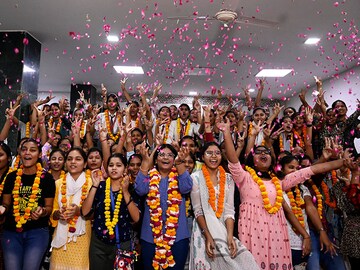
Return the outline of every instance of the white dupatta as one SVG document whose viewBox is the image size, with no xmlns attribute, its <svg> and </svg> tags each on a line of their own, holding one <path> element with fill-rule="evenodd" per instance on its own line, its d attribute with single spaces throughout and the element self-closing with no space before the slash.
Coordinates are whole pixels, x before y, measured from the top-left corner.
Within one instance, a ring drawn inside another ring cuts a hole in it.
<svg viewBox="0 0 360 270">
<path fill-rule="evenodd" d="M 80 215 L 76 223 L 76 231 L 73 233 L 69 232 L 68 225 L 67 221 L 63 220 L 59 220 L 55 231 L 55 235 L 51 243 L 51 248 L 58 248 L 63 247 L 64 250 L 66 250 L 66 244 L 72 241 L 76 242 L 78 236 L 84 235 L 86 231 L 86 223 L 85 219 Z M 82 193 L 82 188 L 86 181 L 85 173 L 83 171 L 76 181 L 68 172 L 66 175 L 66 192 L 67 202 L 78 205 L 80 204 Z M 60 210 L 62 206 L 61 198 L 62 200 L 62 195 L 60 190 L 57 198 Z M 61 184 L 59 188 L 61 190 Z"/>
</svg>

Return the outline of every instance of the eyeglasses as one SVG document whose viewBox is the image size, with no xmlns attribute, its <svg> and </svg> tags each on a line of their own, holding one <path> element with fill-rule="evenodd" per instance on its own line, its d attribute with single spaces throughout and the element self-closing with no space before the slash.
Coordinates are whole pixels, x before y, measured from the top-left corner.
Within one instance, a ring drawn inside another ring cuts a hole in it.
<svg viewBox="0 0 360 270">
<path fill-rule="evenodd" d="M 257 149 L 253 152 L 258 155 L 263 154 L 265 154 L 270 155 L 271 153 L 271 151 L 267 149 Z"/>
<path fill-rule="evenodd" d="M 176 156 L 172 153 L 167 153 L 161 152 L 157 155 L 162 158 L 166 157 L 170 158 L 174 158 Z"/>
<path fill-rule="evenodd" d="M 208 157 L 210 157 L 214 155 L 216 156 L 220 156 L 221 155 L 221 151 L 219 150 L 214 151 L 206 150 L 204 154 Z"/>
</svg>

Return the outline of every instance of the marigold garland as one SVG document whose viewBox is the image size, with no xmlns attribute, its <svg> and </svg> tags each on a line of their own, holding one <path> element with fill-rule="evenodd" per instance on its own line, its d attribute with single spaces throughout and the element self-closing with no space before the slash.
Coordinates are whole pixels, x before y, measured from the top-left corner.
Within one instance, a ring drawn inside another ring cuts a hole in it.
<svg viewBox="0 0 360 270">
<path fill-rule="evenodd" d="M 120 130 L 118 131 L 116 135 L 114 135 L 112 129 L 111 131 L 111 127 L 109 115 L 109 111 L 108 110 L 104 110 L 106 111 L 104 112 L 106 125 L 107 130 L 109 138 L 110 138 L 114 141 L 117 142 L 117 141 L 120 136 Z M 117 118 L 119 122 L 121 121 L 118 115 L 116 115 Z"/>
<path fill-rule="evenodd" d="M 62 119 L 60 117 L 59 119 L 55 129 L 56 132 L 60 132 L 61 127 L 62 123 Z M 53 120 L 52 116 L 49 120 L 49 125 L 47 125 L 51 128 L 53 125 L 54 118 Z"/>
<path fill-rule="evenodd" d="M 21 166 L 17 171 L 14 186 L 12 193 L 14 201 L 13 204 L 13 215 L 15 219 L 16 225 L 16 232 L 23 232 L 23 225 L 27 222 L 30 217 L 32 211 L 38 199 L 39 187 L 41 180 L 41 176 L 43 172 L 43 169 L 40 163 L 37 163 L 36 166 L 37 169 L 35 178 L 32 187 L 31 194 L 28 201 L 23 215 L 20 212 L 20 189 L 22 185 L 23 168 Z"/>
<path fill-rule="evenodd" d="M 209 172 L 206 166 L 204 164 L 202 167 L 202 172 L 204 176 L 209 195 L 209 199 L 208 201 L 211 207 L 215 213 L 217 218 L 220 218 L 223 212 L 224 206 L 225 192 L 225 188 L 226 176 L 225 171 L 222 166 L 218 167 L 220 175 L 219 184 L 220 187 L 218 201 L 216 204 L 216 199 L 214 186 L 212 182 L 211 181 Z"/>
<path fill-rule="evenodd" d="M 179 135 L 179 139 L 181 139 L 180 137 L 182 125 L 181 124 L 180 118 L 178 118 L 177 121 L 177 134 Z M 188 119 L 187 121 L 185 131 L 186 132 L 182 135 L 185 136 L 189 135 L 189 134 L 191 123 Z"/>
<path fill-rule="evenodd" d="M 17 155 L 13 166 L 12 171 L 16 170 L 19 166 L 20 160 L 20 155 Z"/>
<path fill-rule="evenodd" d="M 113 211 L 113 218 L 111 221 L 111 213 L 110 209 L 111 203 L 111 198 L 110 194 L 111 190 L 111 180 L 109 176 L 106 180 L 105 195 L 104 203 L 105 205 L 105 213 L 104 211 L 105 219 L 105 224 L 108 230 L 108 231 L 110 238 L 114 238 L 114 229 L 118 221 L 119 214 L 121 203 L 123 197 L 122 193 L 122 189 L 120 189 L 115 202 L 115 207 Z"/>
<path fill-rule="evenodd" d="M 86 180 L 82 187 L 82 192 L 81 199 L 79 205 L 80 209 L 82 205 L 87 196 L 89 183 L 91 183 L 91 174 L 90 170 L 86 170 Z M 62 180 L 61 189 L 61 194 L 62 194 L 61 198 L 61 202 L 63 206 L 67 206 L 67 198 L 66 194 L 67 190 L 66 175 L 63 176 L 65 177 L 61 178 L 61 182 Z M 79 216 L 76 215 L 72 218 L 67 220 L 67 221 L 69 225 L 69 232 L 73 234 L 76 230 L 76 223 L 79 217 Z"/>
<path fill-rule="evenodd" d="M 336 200 L 331 201 L 331 196 L 329 192 L 329 188 L 325 181 L 322 181 L 321 184 L 321 188 L 324 194 L 325 203 L 330 207 L 334 209 L 336 209 L 337 205 Z M 333 186 L 337 183 L 338 179 L 337 180 L 336 170 L 332 170 L 331 172 L 332 186 Z"/>
<path fill-rule="evenodd" d="M 280 152 L 282 152 L 286 149 L 284 149 L 283 136 L 285 136 L 285 134 L 280 134 L 279 139 L 279 144 Z M 291 137 L 289 142 L 290 144 L 290 151 L 294 150 L 293 149 L 293 133 L 290 133 Z"/>
<path fill-rule="evenodd" d="M 286 193 L 290 201 L 290 204 L 292 211 L 297 218 L 302 227 L 305 228 L 305 223 L 303 214 L 302 209 L 304 202 L 301 197 L 301 193 L 299 188 L 297 185 L 294 190 L 296 195 L 296 199 L 294 198 L 294 194 L 292 190 L 288 190 Z M 295 228 L 292 229 L 295 231 Z"/>
<path fill-rule="evenodd" d="M 80 134 L 79 135 L 81 139 L 83 139 L 85 135 L 85 122 L 87 121 L 83 120 L 82 121 L 80 130 Z"/>
<path fill-rule="evenodd" d="M 246 166 L 245 168 L 250 174 L 253 179 L 258 185 L 259 186 L 264 205 L 265 210 L 270 214 L 274 214 L 278 212 L 281 209 L 283 200 L 282 191 L 281 185 L 279 179 L 275 176 L 272 177 L 271 182 L 275 185 L 276 191 L 276 200 L 274 206 L 271 205 L 266 188 L 262 179 L 256 174 L 255 170 L 250 167 Z"/>
<path fill-rule="evenodd" d="M 29 120 L 26 124 L 25 135 L 26 138 L 30 138 L 30 124 Z"/>
<path fill-rule="evenodd" d="M 248 137 L 251 133 L 253 128 L 253 122 L 249 122 L 248 133 Z M 261 143 L 262 146 L 266 145 L 265 144 L 265 139 L 263 139 Z"/>
<path fill-rule="evenodd" d="M 63 170 L 62 169 L 60 175 L 59 179 L 63 179 L 63 178 L 65 175 L 65 171 Z M 51 168 L 48 172 L 48 173 L 52 174 Z M 57 180 L 56 178 L 55 180 Z"/>
<path fill-rule="evenodd" d="M 320 219 L 322 219 L 323 203 L 322 195 L 319 190 L 317 186 L 315 184 L 310 178 L 309 181 L 309 182 L 312 188 L 315 193 L 317 201 L 317 209 Z"/>
<path fill-rule="evenodd" d="M 7 172 L 3 180 L 0 185 L 0 197 L 1 197 L 4 187 L 4 185 L 6 181 L 8 174 L 12 172 L 16 169 L 17 169 L 17 166 L 13 168 L 10 167 Z"/>
<path fill-rule="evenodd" d="M 149 185 L 149 192 L 146 200 L 150 213 L 150 224 L 156 246 L 152 265 L 155 270 L 161 269 L 165 269 L 169 267 L 173 267 L 175 264 L 174 258 L 171 251 L 171 247 L 174 243 L 176 238 L 176 231 L 178 227 L 179 214 L 182 197 L 179 191 L 177 176 L 178 176 L 176 168 L 173 167 L 169 175 L 168 182 L 167 203 L 168 207 L 166 211 L 165 234 L 162 233 L 163 229 L 162 210 L 160 203 L 160 196 L 159 187 L 161 176 L 159 172 L 155 168 L 149 171 L 150 178 Z"/>
<path fill-rule="evenodd" d="M 301 147 L 302 148 L 304 148 L 305 144 L 305 139 L 307 135 L 306 132 L 306 126 L 303 126 L 302 129 L 302 135 L 300 135 L 294 128 L 293 131 L 294 137 L 297 143 L 297 145 Z"/>
</svg>

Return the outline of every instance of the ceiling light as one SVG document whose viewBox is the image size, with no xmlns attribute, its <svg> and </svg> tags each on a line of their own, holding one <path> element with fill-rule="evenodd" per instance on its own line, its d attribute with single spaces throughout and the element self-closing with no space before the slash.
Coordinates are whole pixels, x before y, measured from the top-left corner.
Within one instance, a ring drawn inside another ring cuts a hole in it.
<svg viewBox="0 0 360 270">
<path fill-rule="evenodd" d="M 113 66 L 117 73 L 128 74 L 144 74 L 143 68 L 139 66 Z"/>
<path fill-rule="evenodd" d="M 108 35 L 107 38 L 108 41 L 111 42 L 118 42 L 119 41 L 119 37 L 115 35 Z"/>
<path fill-rule="evenodd" d="M 247 90 L 250 92 L 255 92 L 255 89 L 251 88 Z"/>
<path fill-rule="evenodd" d="M 23 72 L 26 73 L 34 73 L 37 71 L 35 69 L 28 67 L 30 66 L 24 65 L 23 68 Z"/>
<path fill-rule="evenodd" d="M 259 73 L 254 76 L 259 77 L 283 77 L 290 73 L 293 70 L 291 69 L 264 69 L 259 72 Z"/>
<path fill-rule="evenodd" d="M 192 68 L 188 68 L 184 69 L 185 75 L 192 76 L 208 76 L 214 74 L 215 70 L 215 68 L 213 67 L 196 67 Z"/>
<path fill-rule="evenodd" d="M 320 38 L 308 38 L 304 43 L 304 44 L 309 45 L 314 45 L 318 44 L 318 43 L 320 40 Z"/>
<path fill-rule="evenodd" d="M 197 94 L 197 92 L 195 91 L 189 91 L 189 95 L 194 96 L 198 95 Z"/>
</svg>

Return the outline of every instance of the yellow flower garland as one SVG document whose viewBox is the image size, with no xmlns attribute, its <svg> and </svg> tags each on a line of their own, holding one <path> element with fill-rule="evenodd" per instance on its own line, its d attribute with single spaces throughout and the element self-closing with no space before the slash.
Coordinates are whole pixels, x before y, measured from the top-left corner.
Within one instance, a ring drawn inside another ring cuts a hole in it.
<svg viewBox="0 0 360 270">
<path fill-rule="evenodd" d="M 295 200 L 293 192 L 292 190 L 288 190 L 286 193 L 290 201 L 290 204 L 292 211 L 297 218 L 302 227 L 305 228 L 305 223 L 303 214 L 302 209 L 303 204 L 304 206 L 304 202 L 301 197 L 301 193 L 299 188 L 297 185 L 295 188 L 296 198 Z M 293 230 L 295 231 L 294 227 Z"/>
<path fill-rule="evenodd" d="M 106 109 L 104 113 L 105 117 L 106 127 L 108 132 L 108 136 L 114 141 L 117 142 L 117 141 L 120 136 L 120 129 L 116 135 L 114 135 L 112 129 L 111 131 L 111 127 L 109 115 L 109 111 L 107 110 Z M 120 122 L 119 116 L 118 115 L 116 116 L 119 122 Z"/>
<path fill-rule="evenodd" d="M 17 170 L 17 174 L 12 193 L 14 201 L 13 204 L 13 216 L 15 217 L 16 227 L 16 232 L 22 232 L 23 228 L 21 227 L 27 222 L 30 217 L 31 213 L 35 206 L 38 199 L 39 186 L 41 181 L 41 176 L 43 172 L 43 169 L 40 163 L 37 163 L 36 166 L 37 170 L 33 185 L 32 186 L 32 190 L 23 215 L 21 215 L 20 210 L 20 189 L 22 185 L 22 181 L 23 169 L 22 167 Z"/>
<path fill-rule="evenodd" d="M 62 123 L 62 119 L 60 117 L 59 119 L 55 129 L 56 132 L 60 132 L 61 127 Z M 53 125 L 53 121 L 54 121 L 52 117 L 49 119 L 49 125 L 47 125 L 51 128 Z"/>
<path fill-rule="evenodd" d="M 87 196 L 89 183 L 91 183 L 91 172 L 90 170 L 86 170 L 86 180 L 82 187 L 82 192 L 81 199 L 79 205 L 80 209 L 81 207 L 83 202 L 86 198 Z M 64 177 L 60 179 L 62 180 L 61 191 L 62 196 L 61 198 L 61 202 L 63 206 L 66 206 L 67 202 L 67 198 L 66 194 L 67 190 L 66 186 L 66 175 L 64 175 Z M 74 217 L 68 220 L 67 221 L 69 225 L 69 231 L 70 233 L 74 233 L 76 230 L 76 223 L 79 217 L 80 216 L 75 215 Z"/>
<path fill-rule="evenodd" d="M 26 138 L 30 138 L 30 124 L 29 120 L 26 124 L 25 135 Z"/>
<path fill-rule="evenodd" d="M 179 137 L 179 139 L 181 139 L 180 136 L 181 132 L 181 128 L 182 126 L 180 120 L 180 118 L 178 118 L 177 121 L 177 133 Z M 184 136 L 189 135 L 189 134 L 191 123 L 188 119 L 187 122 L 185 132 L 183 135 Z"/>
<path fill-rule="evenodd" d="M 276 191 L 276 200 L 274 206 L 271 205 L 266 188 L 264 184 L 262 179 L 256 174 L 255 170 L 250 167 L 246 166 L 245 168 L 250 174 L 253 179 L 258 185 L 259 186 L 264 205 L 265 210 L 270 214 L 275 214 L 281 209 L 283 200 L 282 191 L 281 185 L 279 180 L 277 177 L 273 176 L 271 182 L 275 185 Z"/>
<path fill-rule="evenodd" d="M 155 168 L 149 171 L 150 178 L 149 185 L 149 192 L 146 200 L 150 213 L 150 222 L 154 239 L 155 245 L 156 243 L 155 254 L 152 265 L 155 270 L 161 269 L 165 269 L 169 267 L 173 267 L 175 264 L 174 258 L 171 251 L 171 248 L 175 241 L 176 237 L 176 231 L 178 227 L 179 214 L 182 197 L 179 191 L 178 182 L 177 178 L 178 174 L 176 168 L 173 167 L 169 175 L 168 182 L 167 203 L 168 207 L 166 211 L 165 234 L 162 233 L 163 228 L 162 209 L 160 203 L 160 196 L 159 187 L 161 176 L 159 172 Z"/>
<path fill-rule="evenodd" d="M 79 133 L 81 139 L 83 139 L 85 135 L 85 120 L 82 120 L 80 131 L 80 135 Z"/>
<path fill-rule="evenodd" d="M 111 202 L 111 198 L 110 194 L 111 190 L 111 180 L 109 176 L 106 180 L 105 197 L 104 201 L 105 207 L 105 213 L 104 211 L 105 219 L 105 224 L 108 230 L 109 236 L 112 237 L 114 236 L 114 229 L 116 225 L 118 222 L 118 218 L 122 199 L 123 195 L 122 194 L 122 190 L 121 188 L 118 194 L 115 203 L 115 208 L 113 212 L 113 220 L 111 220 L 111 214 L 110 210 Z"/>
</svg>

